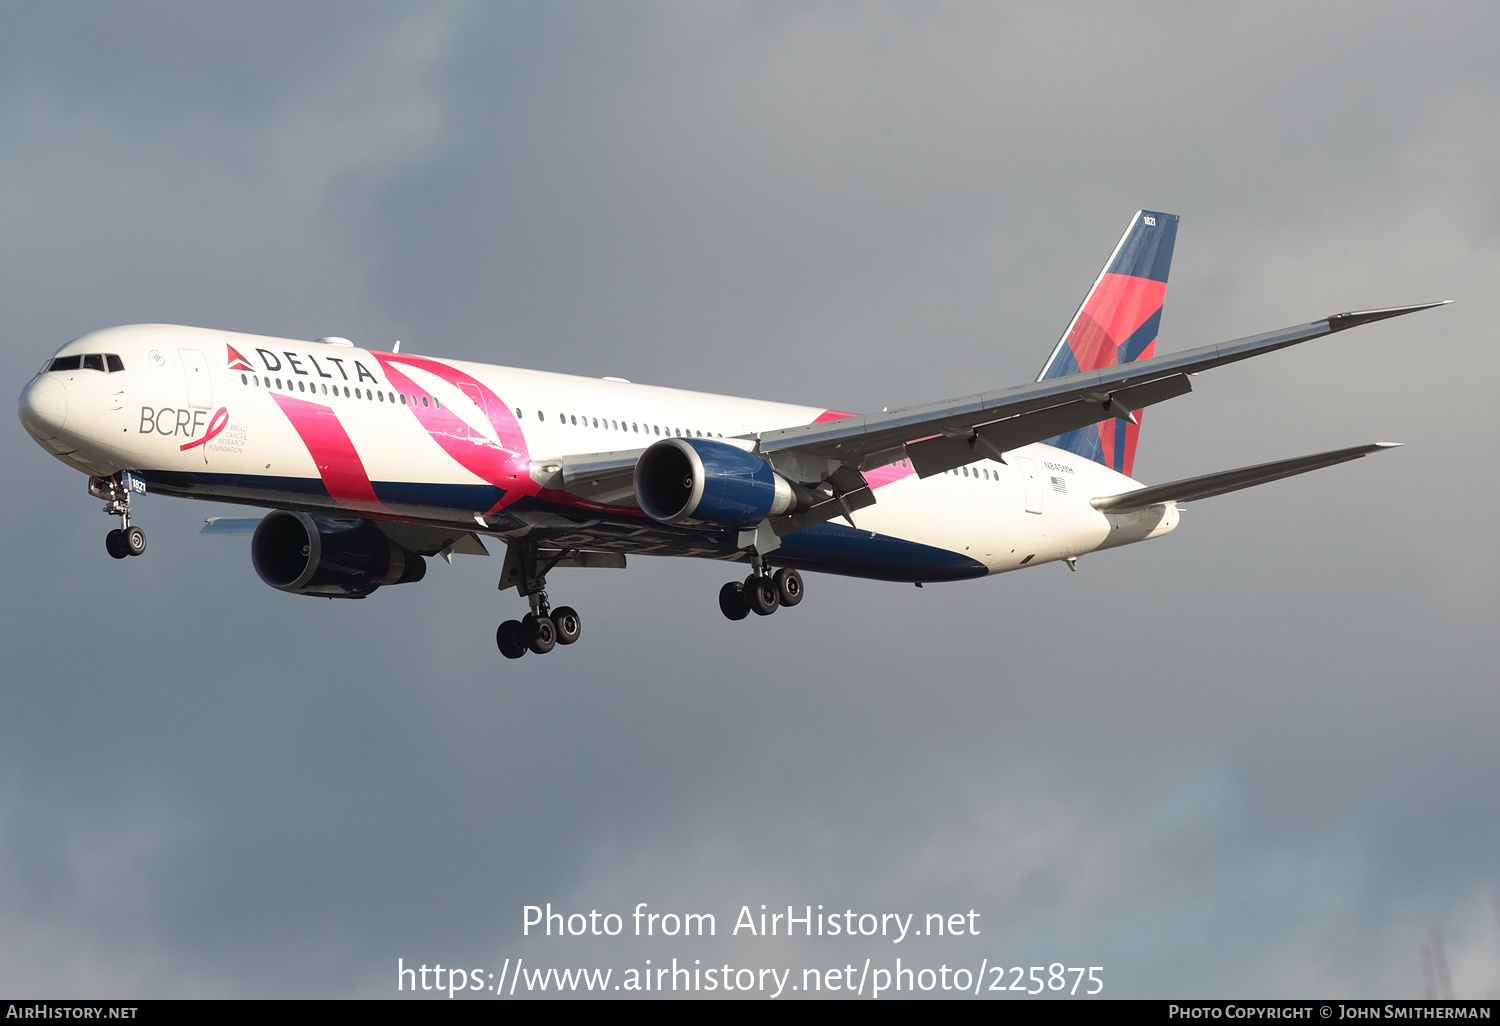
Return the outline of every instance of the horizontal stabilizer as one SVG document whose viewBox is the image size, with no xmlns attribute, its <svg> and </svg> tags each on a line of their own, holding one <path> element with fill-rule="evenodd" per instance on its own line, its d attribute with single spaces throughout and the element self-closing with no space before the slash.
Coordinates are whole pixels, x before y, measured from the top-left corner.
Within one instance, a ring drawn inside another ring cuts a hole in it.
<svg viewBox="0 0 1500 1026">
<path fill-rule="evenodd" d="M 253 535 L 261 522 L 261 518 L 240 518 L 214 517 L 206 519 L 204 527 L 200 530 L 200 534 L 217 535 Z"/>
<path fill-rule="evenodd" d="M 1206 475 L 1091 499 L 1091 506 L 1105 513 L 1125 513 L 1168 503 L 1186 502 L 1218 495 L 1323 468 L 1356 459 L 1377 451 L 1396 447 L 1401 443 L 1380 442 Z"/>
</svg>

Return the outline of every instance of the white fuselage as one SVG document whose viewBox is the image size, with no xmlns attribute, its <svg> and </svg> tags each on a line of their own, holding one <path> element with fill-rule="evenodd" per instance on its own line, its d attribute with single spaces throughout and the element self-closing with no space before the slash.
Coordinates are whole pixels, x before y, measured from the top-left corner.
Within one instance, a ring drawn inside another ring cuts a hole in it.
<svg viewBox="0 0 1500 1026">
<path fill-rule="evenodd" d="M 696 544 L 691 535 L 656 524 L 634 507 L 596 507 L 548 486 L 547 463 L 568 456 L 638 450 L 669 436 L 753 439 L 758 432 L 830 418 L 823 409 L 598 379 L 181 326 L 135 325 L 98 331 L 67 344 L 56 355 L 113 354 L 123 369 L 43 370 L 21 395 L 21 418 L 34 438 L 63 462 L 94 477 L 130 470 L 153 491 L 267 507 L 346 512 L 356 516 L 450 526 L 503 538 L 540 530 L 604 538 L 627 551 L 735 558 L 735 554 Z M 789 535 L 771 559 L 806 569 L 898 580 L 945 580 L 1002 572 L 1154 537 L 1174 529 L 1179 517 L 1173 505 L 1117 516 L 1100 513 L 1088 500 L 1138 487 L 1130 478 L 1062 449 L 1035 443 L 955 471 L 920 480 L 904 461 L 866 473 L 878 501 L 853 516 Z"/>
</svg>

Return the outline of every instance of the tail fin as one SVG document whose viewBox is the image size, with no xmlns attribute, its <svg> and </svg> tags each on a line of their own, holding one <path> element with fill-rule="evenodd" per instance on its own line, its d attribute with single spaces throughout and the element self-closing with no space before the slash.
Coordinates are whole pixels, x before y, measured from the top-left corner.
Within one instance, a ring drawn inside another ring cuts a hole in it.
<svg viewBox="0 0 1500 1026">
<path fill-rule="evenodd" d="M 1039 381 L 1150 358 L 1154 352 L 1179 219 L 1176 215 L 1139 210 L 1038 377 Z M 1113 418 L 1048 439 L 1047 443 L 1091 459 L 1128 476 L 1132 473 L 1140 426 Z"/>
</svg>

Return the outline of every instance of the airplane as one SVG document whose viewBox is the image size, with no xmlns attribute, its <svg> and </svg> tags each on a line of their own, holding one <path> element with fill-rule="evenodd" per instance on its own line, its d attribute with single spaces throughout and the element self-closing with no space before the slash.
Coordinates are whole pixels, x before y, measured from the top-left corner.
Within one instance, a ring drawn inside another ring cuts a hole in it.
<svg viewBox="0 0 1500 1026">
<path fill-rule="evenodd" d="M 1191 375 L 1354 327 L 1450 302 L 1346 312 L 1288 328 L 1163 356 L 1154 355 L 1179 217 L 1143 209 L 1135 215 L 1034 382 L 866 415 L 449 359 L 361 347 L 336 336 L 305 341 L 165 324 L 128 325 L 91 332 L 57 349 L 19 395 L 19 416 L 26 430 L 45 450 L 88 477 L 88 489 L 121 524 L 106 535 L 106 550 L 117 559 L 144 553 L 146 534 L 132 519 L 132 497 L 150 493 L 266 508 L 260 519 L 209 518 L 204 534 L 251 534 L 251 564 L 265 584 L 296 595 L 363 599 L 381 587 L 422 581 L 428 557 L 488 553 L 484 539 L 506 546 L 499 586 L 528 600 L 529 613 L 498 625 L 496 647 L 509 659 L 573 644 L 582 632 L 577 609 L 550 604 L 547 575 L 561 567 L 621 568 L 629 555 L 696 556 L 750 566 L 749 576 L 722 585 L 718 605 L 731 621 L 801 603 L 805 571 L 925 585 L 1004 573 L 1059 561 L 1073 569 L 1084 554 L 1164 536 L 1177 527 L 1182 504 L 1360 458 L 1396 444 L 1371 443 L 1151 486 L 1131 478 L 1143 408 L 1191 392 Z"/>
</svg>

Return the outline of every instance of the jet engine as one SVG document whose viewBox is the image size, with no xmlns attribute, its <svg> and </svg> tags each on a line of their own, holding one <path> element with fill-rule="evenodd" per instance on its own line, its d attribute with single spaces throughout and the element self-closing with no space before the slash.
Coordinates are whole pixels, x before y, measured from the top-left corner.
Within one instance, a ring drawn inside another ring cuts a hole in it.
<svg viewBox="0 0 1500 1026">
<path fill-rule="evenodd" d="M 661 440 L 647 448 L 636 464 L 633 487 L 638 504 L 648 516 L 665 523 L 700 522 L 748 529 L 768 517 L 803 511 L 819 498 L 814 493 L 774 472 L 763 458 L 726 443 L 707 439 L 675 437 Z"/>
<path fill-rule="evenodd" d="M 420 581 L 425 575 L 425 559 L 392 542 L 371 520 L 277 510 L 264 517 L 256 529 L 251 544 L 252 562 L 257 573 L 266 584 L 289 593 L 334 598 L 363 598 L 381 586 Z"/>
</svg>

